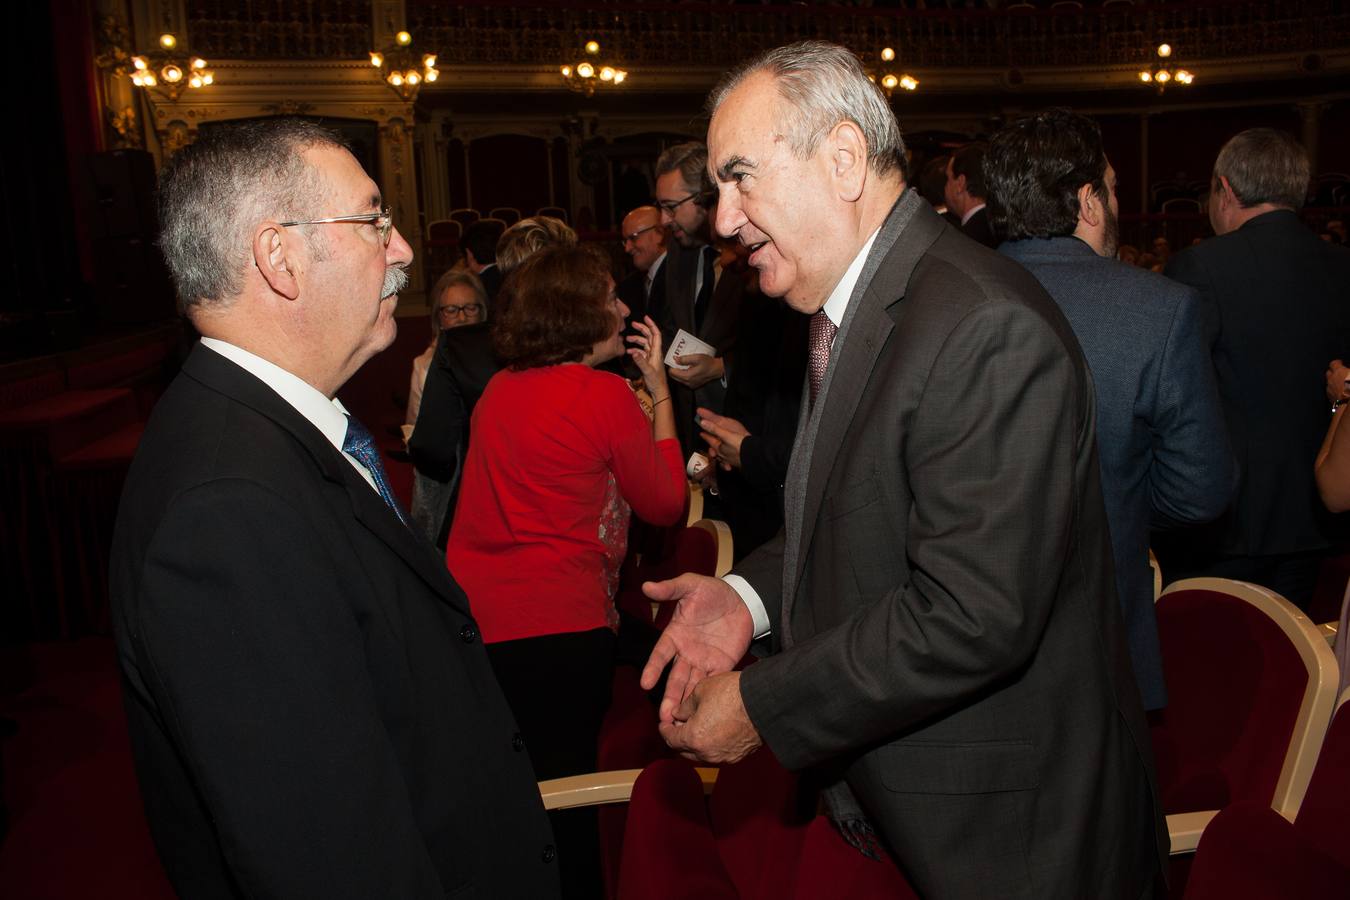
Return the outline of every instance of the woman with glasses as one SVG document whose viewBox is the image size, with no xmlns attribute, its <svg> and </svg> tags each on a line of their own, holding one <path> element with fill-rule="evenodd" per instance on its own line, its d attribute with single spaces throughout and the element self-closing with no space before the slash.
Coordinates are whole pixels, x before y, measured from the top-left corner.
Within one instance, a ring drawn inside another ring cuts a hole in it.
<svg viewBox="0 0 1350 900">
<path fill-rule="evenodd" d="M 423 390 L 441 331 L 485 321 L 487 308 L 487 295 L 483 284 L 477 276 L 465 269 L 452 269 L 441 275 L 432 291 L 431 338 L 429 345 L 413 362 L 405 425 L 405 443 L 409 440 L 418 420 Z M 411 516 L 416 525 L 433 543 L 437 542 L 450 498 L 452 485 L 432 478 L 415 469 Z"/>
<path fill-rule="evenodd" d="M 637 324 L 631 356 L 655 405 L 651 423 L 624 378 L 595 368 L 625 353 L 622 334 L 628 310 L 617 297 L 605 254 L 587 246 L 546 249 L 527 259 L 503 282 L 503 310 L 494 327 L 494 347 L 506 368 L 492 378 L 473 412 L 468 451 L 447 549 L 448 567 L 467 595 L 494 670 L 516 718 L 539 779 L 594 771 L 599 728 L 609 701 L 618 616 L 613 601 L 626 544 L 630 511 L 651 524 L 672 525 L 684 511 L 686 484 L 670 401 L 660 333 L 650 318 Z M 598 896 L 581 882 L 597 888 L 592 820 L 590 829 L 561 826 L 555 819 L 565 896 Z"/>
</svg>

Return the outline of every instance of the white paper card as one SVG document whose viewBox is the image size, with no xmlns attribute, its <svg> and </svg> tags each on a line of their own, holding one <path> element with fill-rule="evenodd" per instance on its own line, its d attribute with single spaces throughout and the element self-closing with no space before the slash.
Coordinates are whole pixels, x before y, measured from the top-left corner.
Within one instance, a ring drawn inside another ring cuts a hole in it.
<svg viewBox="0 0 1350 900">
<path fill-rule="evenodd" d="M 675 362 L 675 357 L 698 354 L 704 354 L 710 356 L 716 356 L 716 349 L 711 345 L 701 340 L 683 329 L 679 329 L 664 358 L 664 363 L 669 367 L 677 369 L 689 369 L 688 365 L 680 365 Z"/>
</svg>

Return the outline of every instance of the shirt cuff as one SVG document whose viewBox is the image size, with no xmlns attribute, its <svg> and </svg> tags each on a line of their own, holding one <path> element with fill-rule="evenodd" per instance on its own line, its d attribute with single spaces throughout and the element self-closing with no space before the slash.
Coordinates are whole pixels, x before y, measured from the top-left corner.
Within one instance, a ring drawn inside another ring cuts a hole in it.
<svg viewBox="0 0 1350 900">
<path fill-rule="evenodd" d="M 722 578 L 739 596 L 752 616 L 754 630 L 753 638 L 757 640 L 772 632 L 771 626 L 765 605 L 756 591 L 743 577 L 733 574 L 728 574 Z"/>
</svg>

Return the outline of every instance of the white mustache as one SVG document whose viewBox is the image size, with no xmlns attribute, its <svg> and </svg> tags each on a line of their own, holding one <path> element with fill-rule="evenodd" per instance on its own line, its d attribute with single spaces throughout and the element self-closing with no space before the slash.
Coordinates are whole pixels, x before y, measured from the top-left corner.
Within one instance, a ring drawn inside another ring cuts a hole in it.
<svg viewBox="0 0 1350 900">
<path fill-rule="evenodd" d="M 387 298 L 402 291 L 407 286 L 409 279 L 405 269 L 401 267 L 388 267 L 386 271 L 382 288 L 381 299 Z"/>
</svg>

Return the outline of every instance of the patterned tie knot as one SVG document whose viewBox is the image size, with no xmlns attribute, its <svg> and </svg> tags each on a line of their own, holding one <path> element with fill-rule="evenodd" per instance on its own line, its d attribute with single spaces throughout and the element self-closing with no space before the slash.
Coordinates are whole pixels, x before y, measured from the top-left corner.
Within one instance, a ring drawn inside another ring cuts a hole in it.
<svg viewBox="0 0 1350 900">
<path fill-rule="evenodd" d="M 810 320 L 808 369 L 810 393 L 810 400 L 813 406 L 819 393 L 829 361 L 832 343 L 839 328 L 829 318 L 822 308 Z"/>
</svg>

